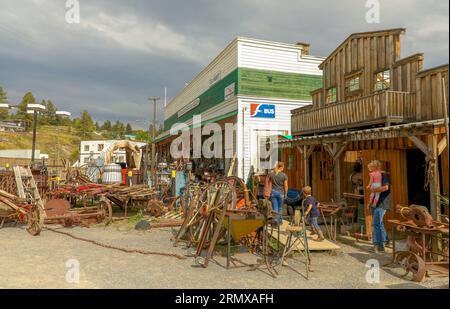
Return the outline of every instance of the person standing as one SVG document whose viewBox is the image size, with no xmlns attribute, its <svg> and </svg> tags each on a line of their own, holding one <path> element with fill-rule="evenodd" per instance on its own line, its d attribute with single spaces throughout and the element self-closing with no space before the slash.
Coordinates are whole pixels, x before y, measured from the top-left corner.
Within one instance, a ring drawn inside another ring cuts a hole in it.
<svg viewBox="0 0 450 309">
<path fill-rule="evenodd" d="M 385 252 L 385 246 L 388 242 L 388 238 L 386 230 L 384 224 L 383 220 L 385 215 L 388 210 L 392 208 L 392 200 L 390 186 L 391 186 L 389 177 L 386 172 L 382 171 L 381 173 L 382 175 L 381 186 L 377 188 L 370 188 L 371 194 L 379 194 L 379 198 L 375 206 L 371 207 L 372 221 L 372 237 L 374 248 L 375 253 Z M 382 169 L 382 165 L 380 161 L 376 160 L 373 163 L 374 167 L 381 171 Z"/>
<path fill-rule="evenodd" d="M 274 221 L 275 225 L 281 225 L 283 220 L 282 218 L 283 212 L 283 207 L 284 201 L 287 197 L 288 189 L 288 176 L 284 172 L 284 162 L 277 162 L 273 170 L 268 176 L 268 182 L 271 183 L 271 196 L 272 208 L 274 212 L 276 212 L 275 220 Z"/>
<path fill-rule="evenodd" d="M 321 241 L 325 240 L 323 233 L 318 223 L 318 218 L 320 217 L 319 204 L 317 200 L 312 196 L 312 189 L 309 185 L 303 189 L 303 193 L 305 200 L 306 211 L 305 212 L 305 216 L 310 224 L 311 230 L 311 235 L 317 235 L 316 241 L 322 242 Z"/>
</svg>

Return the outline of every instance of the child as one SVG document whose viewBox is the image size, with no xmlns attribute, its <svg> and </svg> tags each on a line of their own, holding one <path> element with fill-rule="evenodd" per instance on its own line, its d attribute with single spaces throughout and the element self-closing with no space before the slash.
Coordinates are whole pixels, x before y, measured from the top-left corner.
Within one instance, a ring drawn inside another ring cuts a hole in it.
<svg viewBox="0 0 450 309">
<path fill-rule="evenodd" d="M 317 200 L 311 195 L 311 191 L 312 191 L 311 187 L 308 186 L 303 189 L 303 192 L 305 200 L 305 204 L 306 208 L 305 217 L 307 217 L 311 227 L 313 236 L 314 235 L 318 235 L 318 237 L 315 241 L 322 241 L 325 239 L 323 235 L 322 231 L 319 225 L 318 224 L 318 219 L 320 215 L 319 208 L 319 204 Z"/>
<path fill-rule="evenodd" d="M 367 189 L 371 190 L 380 188 L 382 185 L 382 173 L 377 164 L 373 161 L 372 162 L 368 164 L 368 168 L 370 177 L 370 181 L 368 187 L 367 185 Z M 379 201 L 380 193 L 374 193 L 372 192 L 369 199 L 369 207 L 373 207 L 373 208 L 377 207 L 378 201 Z"/>
</svg>

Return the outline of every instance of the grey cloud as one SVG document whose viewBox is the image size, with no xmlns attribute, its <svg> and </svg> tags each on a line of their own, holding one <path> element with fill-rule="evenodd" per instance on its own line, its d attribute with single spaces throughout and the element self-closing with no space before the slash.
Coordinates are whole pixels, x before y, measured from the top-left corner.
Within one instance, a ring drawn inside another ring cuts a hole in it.
<svg viewBox="0 0 450 309">
<path fill-rule="evenodd" d="M 158 0 L 149 1 L 139 0 L 122 1 L 114 0 L 81 0 L 81 25 L 70 25 L 65 22 L 65 1 L 51 0 L 1 0 L 0 8 L 0 85 L 7 89 L 11 101 L 19 101 L 24 92 L 31 90 L 39 98 L 52 99 L 60 109 L 67 109 L 77 114 L 83 109 L 89 109 L 97 120 L 118 119 L 131 122 L 138 118 L 151 118 L 150 103 L 145 99 L 152 95 L 163 95 L 163 87 L 168 87 L 171 98 L 189 81 L 236 36 L 245 36 L 284 42 L 308 41 L 312 46 L 312 53 L 326 57 L 349 33 L 395 27 L 407 27 L 403 48 L 403 55 L 419 52 L 425 53 L 427 67 L 448 63 L 449 15 L 449 3 L 444 0 L 421 1 L 417 0 L 381 0 L 381 24 L 370 25 L 365 22 L 365 0 L 343 0 L 339 1 L 319 0 L 237 0 L 221 1 L 199 0 L 192 1 Z M 158 117 L 162 121 L 162 111 Z"/>
</svg>

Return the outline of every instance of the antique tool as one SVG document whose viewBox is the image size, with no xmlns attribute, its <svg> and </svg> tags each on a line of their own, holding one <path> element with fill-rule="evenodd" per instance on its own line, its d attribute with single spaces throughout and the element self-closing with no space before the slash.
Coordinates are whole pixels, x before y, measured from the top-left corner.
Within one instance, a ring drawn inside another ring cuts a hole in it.
<svg viewBox="0 0 450 309">
<path fill-rule="evenodd" d="M 449 232 L 449 225 L 434 221 L 427 208 L 417 205 L 413 205 L 410 207 L 404 207 L 399 205 L 395 208 L 401 216 L 403 220 L 389 220 L 388 222 L 392 224 L 393 244 L 393 263 L 400 263 L 405 270 L 405 276 L 412 273 L 412 280 L 418 282 L 422 282 L 426 276 L 436 275 L 443 276 L 448 276 L 449 268 L 448 238 Z M 407 251 L 396 251 L 396 232 L 401 232 L 407 236 L 406 242 L 408 249 Z M 442 242 L 442 249 L 438 250 L 432 245 L 436 240 Z"/>
</svg>

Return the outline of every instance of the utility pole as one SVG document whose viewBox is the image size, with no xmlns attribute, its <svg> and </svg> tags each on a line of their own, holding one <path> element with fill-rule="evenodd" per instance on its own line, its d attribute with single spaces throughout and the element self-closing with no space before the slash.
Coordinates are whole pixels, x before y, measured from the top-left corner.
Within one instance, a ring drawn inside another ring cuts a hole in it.
<svg viewBox="0 0 450 309">
<path fill-rule="evenodd" d="M 152 133 L 152 156 L 151 165 L 152 181 L 152 185 L 155 186 L 156 184 L 156 155 L 156 146 L 155 142 L 156 136 L 156 123 L 157 105 L 157 101 L 159 101 L 161 97 L 158 97 L 154 96 L 148 99 L 153 102 L 153 112 Z M 147 146 L 147 150 L 148 152 L 148 148 Z M 148 155 L 147 158 L 148 160 Z"/>
</svg>

